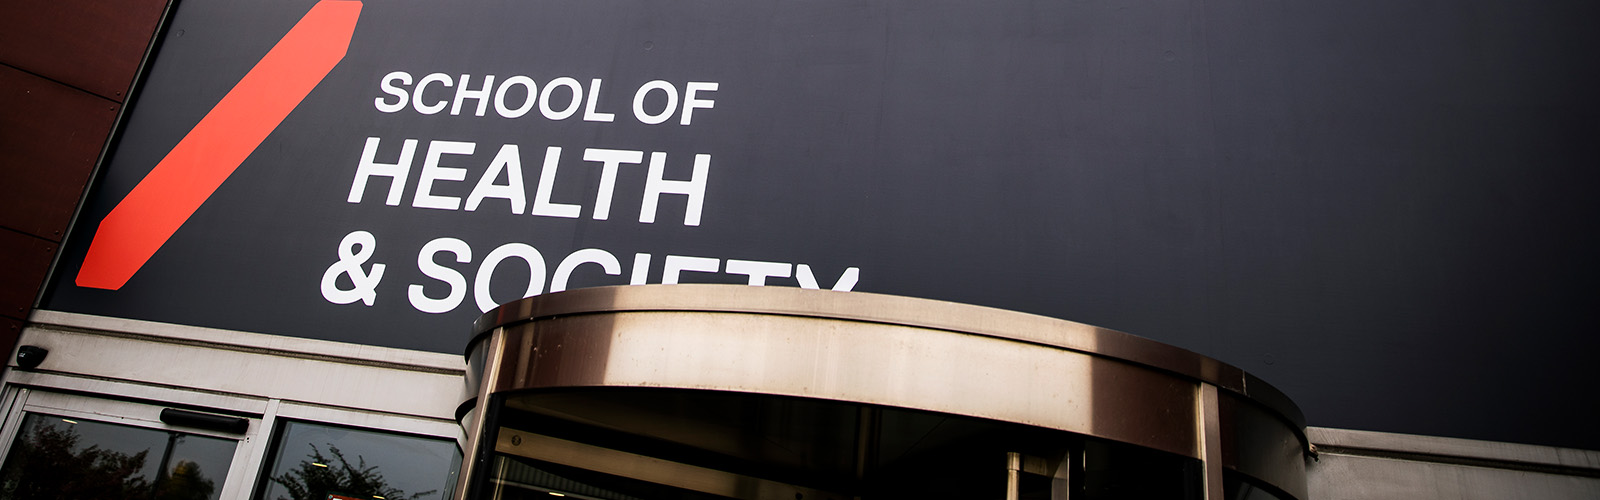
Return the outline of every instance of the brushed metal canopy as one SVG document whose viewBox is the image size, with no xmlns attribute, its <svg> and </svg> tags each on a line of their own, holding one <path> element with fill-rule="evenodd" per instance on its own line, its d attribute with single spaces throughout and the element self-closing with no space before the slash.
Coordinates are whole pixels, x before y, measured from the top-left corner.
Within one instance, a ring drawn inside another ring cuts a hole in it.
<svg viewBox="0 0 1600 500">
<path fill-rule="evenodd" d="M 651 285 L 583 289 L 527 298 L 501 306 L 477 320 L 468 351 L 479 409 L 490 395 L 514 395 L 539 390 L 614 387 L 705 390 L 806 398 L 937 412 L 1046 428 L 1132 444 L 1205 461 L 1208 497 L 1220 498 L 1222 470 L 1238 472 L 1299 499 L 1305 497 L 1303 452 L 1307 449 L 1302 413 L 1281 392 L 1235 367 L 1189 351 L 1125 333 L 1059 319 L 958 303 L 863 293 L 726 285 Z"/>
</svg>

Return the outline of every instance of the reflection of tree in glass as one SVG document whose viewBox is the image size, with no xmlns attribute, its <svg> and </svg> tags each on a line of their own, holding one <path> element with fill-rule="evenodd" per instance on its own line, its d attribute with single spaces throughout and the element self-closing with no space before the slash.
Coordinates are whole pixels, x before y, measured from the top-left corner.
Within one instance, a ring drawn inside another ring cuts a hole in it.
<svg viewBox="0 0 1600 500">
<path fill-rule="evenodd" d="M 330 493 L 370 498 L 383 498 L 389 500 L 415 500 L 435 492 L 431 490 L 417 493 L 407 496 L 403 490 L 390 487 L 376 466 L 367 466 L 361 455 L 355 464 L 349 463 L 340 450 L 330 443 L 328 447 L 334 459 L 331 463 L 316 446 L 312 445 L 313 452 L 294 469 L 270 479 L 288 489 L 291 500 L 326 500 Z"/>
<path fill-rule="evenodd" d="M 159 500 L 205 500 L 210 498 L 215 486 L 213 481 L 204 477 L 199 465 L 192 461 L 180 460 L 173 468 L 169 476 L 157 483 L 155 498 Z"/>
<path fill-rule="evenodd" d="M 31 432 L 18 441 L 4 470 L 0 475 L 0 496 L 9 499 L 60 499 L 123 498 L 169 500 L 203 500 L 209 498 L 215 488 L 212 480 L 205 478 L 198 464 L 188 461 L 180 461 L 166 480 L 153 485 L 142 474 L 149 450 L 131 454 L 102 449 L 95 444 L 74 453 L 79 446 L 80 435 L 73 429 L 41 423 L 33 426 Z"/>
</svg>

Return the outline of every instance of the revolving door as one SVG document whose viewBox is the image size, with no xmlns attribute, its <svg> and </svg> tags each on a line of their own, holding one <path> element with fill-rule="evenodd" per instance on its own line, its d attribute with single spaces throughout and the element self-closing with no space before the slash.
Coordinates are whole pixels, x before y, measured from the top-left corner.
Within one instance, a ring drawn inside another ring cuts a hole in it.
<svg viewBox="0 0 1600 500">
<path fill-rule="evenodd" d="M 460 409 L 469 439 L 457 498 L 520 499 L 562 497 L 608 499 L 869 499 L 936 498 L 1049 499 L 1172 498 L 1305 499 L 1303 423 L 1297 409 L 1271 387 L 1228 365 L 1146 339 L 1075 323 L 989 308 L 881 295 L 731 286 L 676 285 L 587 289 L 531 298 L 505 305 L 481 319 L 468 354 L 475 395 Z"/>
</svg>

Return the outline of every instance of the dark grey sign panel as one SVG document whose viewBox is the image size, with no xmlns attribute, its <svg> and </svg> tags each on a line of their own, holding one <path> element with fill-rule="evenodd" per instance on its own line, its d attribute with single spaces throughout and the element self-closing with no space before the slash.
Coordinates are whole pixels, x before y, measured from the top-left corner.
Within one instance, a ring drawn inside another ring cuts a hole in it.
<svg viewBox="0 0 1600 500">
<path fill-rule="evenodd" d="M 1309 5 L 1198 2 L 846 1 L 369 2 L 361 7 L 346 54 L 119 288 L 79 286 L 86 253 L 111 213 L 313 9 L 314 2 L 185 1 L 179 6 L 53 281 L 48 309 L 454 353 L 482 307 L 560 288 L 681 281 L 803 286 L 929 297 L 1033 312 L 1133 332 L 1237 364 L 1286 390 L 1314 424 L 1600 448 L 1600 410 L 1586 392 L 1595 340 L 1597 104 L 1591 3 L 1476 2 L 1438 6 L 1417 2 Z"/>
</svg>

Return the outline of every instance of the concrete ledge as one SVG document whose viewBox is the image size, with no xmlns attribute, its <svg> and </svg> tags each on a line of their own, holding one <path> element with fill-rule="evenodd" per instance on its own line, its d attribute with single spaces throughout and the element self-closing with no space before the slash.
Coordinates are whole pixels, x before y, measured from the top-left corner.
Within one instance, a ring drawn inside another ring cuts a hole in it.
<svg viewBox="0 0 1600 500">
<path fill-rule="evenodd" d="M 79 330 L 102 335 L 142 336 L 165 342 L 296 357 L 460 375 L 465 373 L 465 361 L 461 355 L 429 352 L 246 332 L 44 310 L 36 310 L 29 317 L 29 327 L 71 331 Z"/>
<path fill-rule="evenodd" d="M 1591 476 L 1600 476 L 1600 452 L 1575 449 L 1430 436 L 1342 429 L 1310 427 L 1306 430 L 1308 438 L 1320 453 L 1373 456 L 1419 461 L 1450 463 L 1493 467 L 1498 464 L 1506 468 L 1523 469 L 1538 469 L 1544 472 L 1569 473 Z"/>
<path fill-rule="evenodd" d="M 20 343 L 49 349 L 49 355 L 39 367 L 24 371 L 11 364 L 8 382 L 69 390 L 96 390 L 80 386 L 87 384 L 120 396 L 165 400 L 176 390 L 261 400 L 276 399 L 293 402 L 453 421 L 455 408 L 465 396 L 465 363 L 462 356 L 267 335 L 37 310 L 31 323 L 23 330 Z"/>
</svg>

